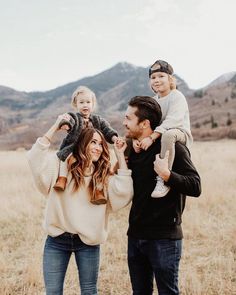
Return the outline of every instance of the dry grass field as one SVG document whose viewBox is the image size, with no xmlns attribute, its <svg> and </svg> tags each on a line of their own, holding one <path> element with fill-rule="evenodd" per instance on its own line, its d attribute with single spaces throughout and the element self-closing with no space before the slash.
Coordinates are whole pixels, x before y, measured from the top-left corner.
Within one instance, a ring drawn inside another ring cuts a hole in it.
<svg viewBox="0 0 236 295">
<path fill-rule="evenodd" d="M 203 191 L 200 199 L 188 198 L 187 205 L 184 214 L 183 228 L 185 234 L 183 256 L 181 261 L 180 280 L 181 295 L 211 295 L 215 294 L 228 295 L 236 294 L 235 262 L 236 258 L 236 232 L 235 228 L 236 214 L 236 158 L 235 154 L 236 148 L 236 141 L 229 141 L 213 142 L 196 142 L 192 149 L 193 160 L 201 175 Z M 1 205 L 0 224 L 1 228 L 0 235 L 0 295 L 35 295 L 44 294 L 41 261 L 43 246 L 45 237 L 41 225 L 45 200 L 35 189 L 26 159 L 24 150 L 15 152 L 0 152 L 0 201 Z M 107 242 L 102 247 L 101 263 L 99 281 L 99 295 L 129 295 L 131 291 L 126 260 L 126 237 L 128 208 L 110 217 L 110 234 Z M 73 256 L 66 276 L 65 289 L 65 295 L 72 295 L 79 294 L 78 279 Z"/>
</svg>

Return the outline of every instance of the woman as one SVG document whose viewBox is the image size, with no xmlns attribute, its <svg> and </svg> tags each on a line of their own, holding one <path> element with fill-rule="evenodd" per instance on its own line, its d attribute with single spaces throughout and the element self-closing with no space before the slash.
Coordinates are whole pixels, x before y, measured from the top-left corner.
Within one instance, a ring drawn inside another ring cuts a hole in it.
<svg viewBox="0 0 236 295">
<path fill-rule="evenodd" d="M 37 188 L 48 198 L 45 217 L 44 228 L 48 236 L 45 243 L 43 261 L 43 269 L 46 292 L 47 295 L 57 294 L 58 295 L 63 294 L 63 284 L 67 268 L 71 254 L 74 252 L 79 274 L 81 294 L 97 294 L 97 281 L 99 266 L 99 244 L 103 243 L 107 237 L 107 225 L 109 212 L 117 210 L 126 206 L 131 200 L 133 193 L 133 188 L 131 176 L 131 172 L 127 167 L 124 156 L 125 144 L 115 144 L 114 147 L 119 164 L 119 169 L 117 174 L 111 175 L 110 170 L 109 153 L 107 144 L 101 132 L 92 128 L 87 128 L 82 131 L 72 156 L 68 159 L 68 184 L 64 191 L 59 191 L 52 188 L 58 176 L 59 160 L 55 153 L 50 153 L 49 148 L 54 135 L 59 130 L 60 122 L 66 119 L 65 115 L 61 115 L 43 137 L 39 138 L 28 153 L 29 162 Z M 95 205 L 90 201 L 94 199 L 97 187 L 107 199 L 107 203 L 99 206 Z"/>
</svg>

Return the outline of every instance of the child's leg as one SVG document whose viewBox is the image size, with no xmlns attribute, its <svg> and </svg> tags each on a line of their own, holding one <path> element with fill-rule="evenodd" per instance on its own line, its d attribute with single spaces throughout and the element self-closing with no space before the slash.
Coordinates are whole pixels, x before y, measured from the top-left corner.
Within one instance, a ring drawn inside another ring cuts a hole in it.
<svg viewBox="0 0 236 295">
<path fill-rule="evenodd" d="M 97 184 L 99 185 L 96 186 L 95 193 L 92 197 L 90 201 L 91 203 L 95 205 L 99 205 L 106 204 L 107 202 L 107 198 L 105 196 L 104 191 L 102 185 Z"/>
<path fill-rule="evenodd" d="M 177 129 L 171 129 L 162 134 L 161 143 L 161 149 L 160 158 L 164 158 L 166 151 L 169 151 L 169 156 L 168 163 L 169 169 L 171 169 L 174 161 L 175 153 L 175 143 L 178 141 L 184 144 L 186 144 L 186 137 L 184 133 L 181 130 Z"/>
<path fill-rule="evenodd" d="M 59 162 L 59 175 L 55 185 L 54 184 L 54 189 L 59 190 L 65 191 L 64 190 L 66 186 L 68 171 L 67 165 L 67 161 L 68 157 L 64 162 L 62 161 Z M 70 155 L 69 156 L 70 158 Z"/>
<path fill-rule="evenodd" d="M 93 198 L 91 198 L 90 202 L 95 205 L 102 205 L 107 203 L 107 200 L 105 196 L 104 197 L 104 192 L 100 190 L 96 189 L 95 192 L 95 196 L 94 194 Z"/>
<path fill-rule="evenodd" d="M 66 177 L 67 179 L 68 172 L 67 163 L 67 159 L 63 162 L 64 161 L 60 161 L 59 173 L 59 177 Z"/>
<path fill-rule="evenodd" d="M 161 143 L 161 147 L 160 158 L 164 158 L 167 150 L 168 152 L 169 150 L 169 154 L 168 163 L 169 169 L 171 169 L 174 161 L 175 153 L 175 141 L 179 141 L 185 144 L 186 142 L 185 134 L 180 130 L 178 129 L 171 129 L 162 134 Z M 165 185 L 163 180 L 161 177 L 157 176 L 157 181 L 156 186 L 154 190 L 151 195 L 151 196 L 155 198 L 164 197 L 169 191 L 170 189 L 171 188 Z"/>
</svg>

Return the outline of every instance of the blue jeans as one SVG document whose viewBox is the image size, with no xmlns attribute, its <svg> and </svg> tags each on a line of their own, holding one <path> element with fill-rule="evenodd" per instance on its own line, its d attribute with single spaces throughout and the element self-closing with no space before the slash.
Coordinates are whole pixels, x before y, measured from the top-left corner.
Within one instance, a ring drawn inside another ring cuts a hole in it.
<svg viewBox="0 0 236 295">
<path fill-rule="evenodd" d="M 82 295 L 97 295 L 97 282 L 99 267 L 100 249 L 100 245 L 92 246 L 84 244 L 81 240 L 78 235 L 74 235 L 69 233 L 65 233 L 61 235 L 54 238 L 49 236 L 47 237 L 44 249 L 43 262 L 43 271 L 46 290 L 47 295 L 63 295 L 63 286 L 66 272 L 71 255 L 74 252 L 79 275 L 80 285 Z"/>
<path fill-rule="evenodd" d="M 179 294 L 178 285 L 178 276 L 179 264 L 181 256 L 182 246 L 182 240 L 172 240 L 168 239 L 154 240 L 141 240 L 128 237 L 128 263 L 132 287 L 133 291 L 133 295 L 149 295 L 153 294 L 153 278 L 155 277 L 159 295 L 166 295 Z"/>
</svg>

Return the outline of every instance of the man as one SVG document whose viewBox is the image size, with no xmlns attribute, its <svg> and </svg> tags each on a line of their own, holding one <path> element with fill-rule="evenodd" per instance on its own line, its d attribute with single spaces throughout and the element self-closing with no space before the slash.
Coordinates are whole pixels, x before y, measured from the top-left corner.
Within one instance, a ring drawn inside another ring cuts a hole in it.
<svg viewBox="0 0 236 295">
<path fill-rule="evenodd" d="M 128 263 L 132 287 L 134 295 L 148 295 L 153 293 L 153 277 L 155 277 L 159 295 L 174 294 L 179 294 L 178 283 L 178 272 L 181 255 L 183 233 L 181 226 L 181 218 L 185 205 L 186 195 L 198 197 L 201 192 L 200 178 L 190 158 L 190 154 L 186 146 L 178 142 L 175 147 L 176 151 L 172 170 L 168 170 L 168 155 L 163 159 L 159 158 L 161 143 L 159 138 L 147 149 L 137 154 L 132 147 L 128 159 L 128 166 L 132 171 L 132 175 L 134 187 L 134 195 L 129 218 L 128 241 Z M 130 100 L 123 124 L 126 128 L 126 137 L 141 140 L 146 137 L 152 138 L 153 131 L 160 123 L 162 115 L 160 107 L 156 100 L 150 97 L 144 96 L 136 96 Z M 152 198 L 151 195 L 155 186 L 157 174 L 161 177 L 170 188 L 170 190 L 166 196 L 161 198 Z"/>
</svg>

